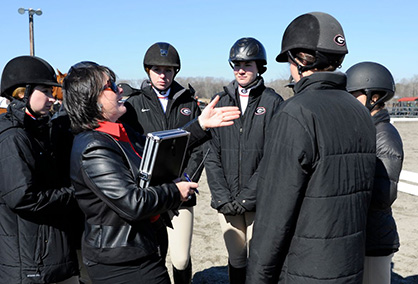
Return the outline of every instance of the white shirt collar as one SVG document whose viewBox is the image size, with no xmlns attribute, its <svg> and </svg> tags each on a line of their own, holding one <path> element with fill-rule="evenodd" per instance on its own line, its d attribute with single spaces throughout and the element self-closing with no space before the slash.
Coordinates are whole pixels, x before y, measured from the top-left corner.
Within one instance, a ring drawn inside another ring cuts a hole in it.
<svg viewBox="0 0 418 284">
<path fill-rule="evenodd" d="M 168 89 L 164 91 L 160 91 L 157 89 L 153 87 L 153 89 L 157 95 L 159 99 L 160 98 L 168 98 L 168 97 L 170 93 L 171 88 Z"/>
</svg>

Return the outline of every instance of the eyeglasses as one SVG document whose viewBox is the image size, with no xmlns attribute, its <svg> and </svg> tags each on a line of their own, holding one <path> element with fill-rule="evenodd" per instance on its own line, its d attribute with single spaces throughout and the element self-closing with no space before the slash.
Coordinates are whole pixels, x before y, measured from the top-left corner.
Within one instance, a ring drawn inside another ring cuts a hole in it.
<svg viewBox="0 0 418 284">
<path fill-rule="evenodd" d="M 119 88 L 113 80 L 109 79 L 106 84 L 106 85 L 103 86 L 102 90 L 111 90 L 117 94 L 119 94 Z"/>
</svg>

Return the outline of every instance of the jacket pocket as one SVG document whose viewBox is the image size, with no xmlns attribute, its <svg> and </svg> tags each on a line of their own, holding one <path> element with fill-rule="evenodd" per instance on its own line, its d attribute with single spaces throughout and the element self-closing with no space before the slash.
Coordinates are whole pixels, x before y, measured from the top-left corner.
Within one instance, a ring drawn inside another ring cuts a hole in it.
<svg viewBox="0 0 418 284">
<path fill-rule="evenodd" d="M 38 265 L 42 265 L 45 258 L 47 254 L 48 237 L 49 233 L 49 227 L 44 225 L 40 225 L 38 228 L 37 236 L 37 240 L 35 249 L 34 260 Z"/>
</svg>

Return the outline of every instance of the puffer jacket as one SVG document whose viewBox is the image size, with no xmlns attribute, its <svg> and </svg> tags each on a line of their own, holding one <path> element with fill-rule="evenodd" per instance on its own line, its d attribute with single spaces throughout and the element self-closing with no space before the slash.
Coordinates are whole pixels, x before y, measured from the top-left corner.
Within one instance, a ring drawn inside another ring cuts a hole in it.
<svg viewBox="0 0 418 284">
<path fill-rule="evenodd" d="M 183 87 L 175 81 L 171 84 L 166 112 L 163 111 L 161 104 L 149 81 L 145 80 L 142 84 L 140 91 L 131 95 L 125 103 L 127 111 L 119 120 L 129 125 L 134 129 L 140 133 L 145 134 L 152 132 L 172 129 L 181 128 L 195 119 L 202 113 L 194 97 L 195 91 L 191 86 L 187 89 Z M 202 147 L 192 147 L 186 153 L 182 172 L 187 174 L 194 179 L 192 180 L 197 182 L 200 178 L 203 168 L 202 162 L 203 158 L 203 152 Z M 193 195 L 191 200 L 183 203 L 182 207 L 196 206 L 196 196 Z M 185 180 L 183 173 L 182 179 Z"/>
<path fill-rule="evenodd" d="M 50 149 L 48 119 L 35 120 L 25 113 L 25 103 L 13 99 L 9 106 L 8 113 L 1 116 L 0 123 L 0 166 L 1 172 L 0 187 L 0 274 L 2 283 L 52 283 L 64 280 L 78 274 L 79 270 L 75 248 L 69 238 L 71 231 L 67 222 L 75 205 L 74 190 L 69 187 L 57 187 L 55 159 L 52 158 Z"/>
<path fill-rule="evenodd" d="M 346 78 L 344 74 L 336 72 L 319 72 L 303 78 L 294 85 L 295 96 L 285 101 L 271 122 L 260 172 L 253 237 L 251 241 L 246 283 L 278 283 L 280 278 L 280 283 L 362 283 L 367 212 L 369 207 L 375 170 L 376 156 L 375 130 L 370 114 L 364 106 L 345 90 Z"/>
<path fill-rule="evenodd" d="M 136 135 L 127 133 L 133 143 L 117 141 L 107 134 L 97 131 L 86 131 L 77 135 L 74 140 L 71 156 L 71 179 L 76 191 L 76 197 L 80 207 L 86 217 L 85 231 L 82 242 L 83 258 L 86 263 L 93 263 L 116 264 L 139 259 L 158 252 L 153 229 L 150 218 L 171 209 L 177 209 L 180 204 L 180 194 L 175 183 L 164 184 L 160 186 L 153 186 L 143 189 L 138 186 L 138 175 L 141 158 L 137 155 L 142 155 L 142 149 L 133 146 L 140 145 L 133 139 Z"/>
<path fill-rule="evenodd" d="M 258 165 L 263 155 L 265 135 L 269 126 L 268 126 L 274 113 L 283 100 L 274 90 L 265 86 L 262 78 L 260 77 L 257 84 L 251 89 L 248 104 L 244 114 L 239 119 L 235 120 L 233 126 L 212 129 L 212 140 L 208 142 L 210 150 L 205 165 L 208 182 L 212 196 L 211 205 L 214 209 L 218 209 L 227 203 L 236 200 L 248 211 L 255 211 L 257 189 L 256 185 L 258 177 L 257 170 Z M 220 93 L 220 100 L 216 106 L 240 106 L 240 102 L 238 92 L 238 83 L 234 80 L 228 86 L 224 87 L 224 91 Z"/>
<path fill-rule="evenodd" d="M 390 122 L 390 117 L 387 109 L 382 109 L 372 117 L 374 123 L 376 127 L 376 153 L 377 157 L 376 172 L 372 197 L 367 223 L 366 256 L 386 256 L 398 251 L 400 244 L 396 224 L 392 214 L 391 206 L 397 197 L 397 187 L 404 157 L 402 140 L 397 130 Z"/>
</svg>

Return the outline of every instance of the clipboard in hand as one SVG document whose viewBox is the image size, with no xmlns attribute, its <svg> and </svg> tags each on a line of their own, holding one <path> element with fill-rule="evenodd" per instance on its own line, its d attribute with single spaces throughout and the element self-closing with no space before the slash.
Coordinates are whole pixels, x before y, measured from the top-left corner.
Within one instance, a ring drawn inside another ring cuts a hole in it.
<svg viewBox="0 0 418 284">
<path fill-rule="evenodd" d="M 144 149 L 143 156 L 140 166 L 140 171 L 139 185 L 141 188 L 145 188 L 149 186 L 170 182 L 180 177 L 184 160 L 188 145 L 190 133 L 181 129 L 172 129 L 161 131 L 148 133 L 147 136 Z"/>
</svg>

